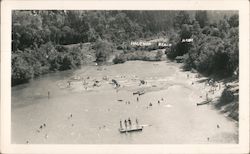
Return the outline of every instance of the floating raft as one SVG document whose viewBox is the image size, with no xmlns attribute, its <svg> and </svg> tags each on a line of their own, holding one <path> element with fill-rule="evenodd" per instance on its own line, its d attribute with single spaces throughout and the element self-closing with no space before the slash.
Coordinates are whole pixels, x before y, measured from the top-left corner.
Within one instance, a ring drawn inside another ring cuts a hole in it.
<svg viewBox="0 0 250 154">
<path fill-rule="evenodd" d="M 119 129 L 120 133 L 133 132 L 138 131 L 142 131 L 143 130 L 143 126 L 139 126 L 137 127 L 133 127 L 129 128 L 129 126 L 127 129 L 121 128 Z"/>
</svg>

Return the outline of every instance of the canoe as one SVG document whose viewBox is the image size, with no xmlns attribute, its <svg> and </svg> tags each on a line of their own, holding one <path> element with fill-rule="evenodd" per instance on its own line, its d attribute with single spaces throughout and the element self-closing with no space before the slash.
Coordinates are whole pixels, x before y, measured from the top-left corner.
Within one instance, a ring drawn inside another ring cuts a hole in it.
<svg viewBox="0 0 250 154">
<path fill-rule="evenodd" d="M 133 92 L 133 95 L 137 95 L 135 94 L 141 95 L 145 94 L 145 91 L 136 91 L 138 92 Z"/>
<path fill-rule="evenodd" d="M 142 131 L 143 130 L 143 126 L 139 126 L 137 127 L 133 127 L 129 128 L 129 126 L 127 129 L 121 128 L 119 129 L 120 133 L 133 132 L 138 131 Z"/>
<path fill-rule="evenodd" d="M 199 105 L 202 105 L 210 103 L 212 100 L 207 100 L 199 103 L 197 103 L 197 107 Z"/>
</svg>

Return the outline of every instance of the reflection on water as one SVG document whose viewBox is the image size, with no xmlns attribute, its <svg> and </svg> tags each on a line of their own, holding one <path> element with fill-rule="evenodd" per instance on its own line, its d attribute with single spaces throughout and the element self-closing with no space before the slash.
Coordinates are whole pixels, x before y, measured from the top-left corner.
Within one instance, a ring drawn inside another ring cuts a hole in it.
<svg viewBox="0 0 250 154">
<path fill-rule="evenodd" d="M 191 86 L 183 74 L 175 64 L 170 63 L 158 62 L 157 67 L 151 62 L 145 62 L 135 61 L 119 65 L 107 66 L 102 69 L 95 66 L 91 66 L 85 67 L 79 70 L 54 73 L 41 77 L 29 83 L 12 87 L 12 143 L 43 143 L 52 143 L 56 144 L 66 143 L 71 144 L 75 143 L 82 144 L 103 144 L 107 143 L 120 144 L 127 144 L 136 143 L 141 144 L 154 143 L 158 144 L 207 143 L 238 143 L 238 129 L 235 123 L 227 119 L 208 105 L 197 107 L 195 96 L 199 96 L 202 92 L 194 86 Z M 143 131 L 130 133 L 121 134 L 118 130 L 120 126 L 120 120 L 124 121 L 124 120 L 130 118 L 132 122 L 135 126 L 135 119 L 138 119 L 140 125 L 144 125 Z M 131 94 L 132 92 L 139 89 L 147 89 L 146 93 L 140 96 Z M 118 92 L 111 83 L 111 79 L 116 79 L 121 86 Z M 139 85 L 139 78 L 148 81 L 146 85 Z M 72 80 L 72 76 L 81 76 L 76 80 Z M 218 123 L 221 128 L 216 128 Z M 48 99 L 48 92 L 51 94 Z M 92 85 L 97 82 L 97 86 Z M 148 105 L 152 102 L 152 106 Z"/>
</svg>

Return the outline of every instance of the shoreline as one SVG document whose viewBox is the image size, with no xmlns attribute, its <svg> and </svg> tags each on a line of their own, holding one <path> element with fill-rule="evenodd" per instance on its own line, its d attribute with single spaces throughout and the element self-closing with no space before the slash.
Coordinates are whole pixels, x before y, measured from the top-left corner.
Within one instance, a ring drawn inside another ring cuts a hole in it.
<svg viewBox="0 0 250 154">
<path fill-rule="evenodd" d="M 48 85 L 53 87 L 47 87 L 51 89 L 51 99 L 46 98 L 46 91 L 38 85 L 44 85 L 48 82 L 49 77 L 33 82 L 25 90 L 30 92 L 29 100 L 21 95 L 28 94 L 23 92 L 19 95 L 15 95 L 17 91 L 13 91 L 12 96 L 17 96 L 13 103 L 29 101 L 33 104 L 28 106 L 16 107 L 12 106 L 12 110 L 13 136 L 12 141 L 16 143 L 23 143 L 25 138 L 28 137 L 30 143 L 61 143 L 57 138 L 65 138 L 67 143 L 125 143 L 152 143 L 150 142 L 144 142 L 146 138 L 154 137 L 156 143 L 238 143 L 237 132 L 234 124 L 209 106 L 205 104 L 197 108 L 196 103 L 204 100 L 204 94 L 199 88 L 202 88 L 202 83 L 196 83 L 195 74 L 190 74 L 189 80 L 186 80 L 187 76 L 186 72 L 181 71 L 180 66 L 175 63 L 157 62 L 133 61 L 129 61 L 124 64 L 105 66 L 98 70 L 98 67 L 90 67 L 86 70 L 82 69 L 74 71 L 69 77 L 60 77 L 62 80 L 55 80 L 59 77 L 52 78 Z M 141 124 L 148 124 L 153 126 L 145 128 L 141 134 L 132 134 L 133 140 L 122 136 L 117 131 L 120 119 L 128 118 L 129 117 L 133 119 L 138 118 Z M 37 133 L 33 129 L 39 126 L 39 123 L 46 123 L 47 127 L 43 131 L 49 136 L 44 139 L 41 135 L 46 134 Z M 138 102 L 136 99 L 137 95 L 131 94 L 140 89 L 144 89 L 148 87 L 149 91 L 145 90 L 145 94 L 141 95 Z M 67 80 L 76 77 L 76 80 L 71 83 L 70 87 L 60 87 L 59 82 L 67 84 Z M 116 80 L 121 86 L 117 91 L 111 83 L 112 79 Z M 85 90 L 81 79 L 85 79 L 88 83 L 89 89 Z M 139 85 L 140 80 L 144 80 L 148 83 L 144 85 Z M 66 120 L 70 114 L 74 114 L 72 120 Z M 186 131 L 190 131 L 192 138 L 188 135 L 182 133 Z M 107 126 L 99 131 L 99 127 L 104 124 Z M 176 139 L 176 134 L 181 134 L 182 137 Z M 156 102 L 162 98 L 165 100 L 158 103 Z M 216 128 L 216 124 L 221 125 L 220 129 Z M 207 141 L 206 136 L 210 136 L 210 141 Z M 57 132 L 56 128 L 64 128 Z M 112 140 L 107 136 L 115 136 Z M 151 101 L 154 106 L 148 106 Z M 66 136 L 61 135 L 66 133 L 70 134 Z M 23 123 L 29 123 L 28 127 Z M 89 142 L 85 140 L 85 138 L 89 138 Z M 36 136 L 40 136 L 39 138 L 33 138 Z M 150 72 L 144 72 L 150 69 Z M 93 135 L 98 133 L 99 136 Z M 195 82 L 192 86 L 191 82 Z M 97 86 L 93 86 L 96 82 Z M 130 104 L 126 104 L 129 100 Z M 160 132 L 155 134 L 154 132 Z"/>
<path fill-rule="evenodd" d="M 213 105 L 215 109 L 221 112 L 223 112 L 223 108 L 217 108 L 215 107 L 217 103 L 218 103 L 222 93 L 226 88 L 226 83 L 223 82 L 223 78 L 220 82 L 216 81 L 213 83 L 216 85 L 210 85 L 209 86 L 208 81 L 212 79 L 210 77 L 202 76 L 199 72 L 190 70 L 191 71 L 184 71 L 182 67 L 184 63 L 177 63 L 168 59 L 166 60 L 156 61 L 136 60 L 129 60 L 125 62 L 135 62 L 137 61 L 153 63 L 162 62 L 170 63 L 174 64 L 178 67 L 179 71 L 183 73 L 188 78 L 187 82 L 190 82 L 187 84 L 195 84 L 202 92 L 203 90 L 202 98 L 206 98 L 206 94 L 208 94 L 209 99 L 213 99 L 212 100 L 209 104 Z M 71 69 L 62 71 L 57 71 L 51 72 L 30 80 L 28 82 L 12 86 L 12 88 L 18 87 L 22 87 L 24 85 L 28 84 L 34 80 L 39 80 L 45 77 L 49 77 L 51 75 L 53 76 L 59 73 L 68 74 L 68 75 L 71 79 L 68 80 L 74 82 L 74 77 L 78 78 L 79 77 L 76 73 L 74 76 L 74 72 L 84 69 L 84 67 L 91 67 L 93 66 L 97 68 L 97 70 L 102 71 L 102 69 L 109 66 L 121 65 L 123 64 L 114 64 L 100 65 L 96 65 L 95 62 L 90 62 L 92 63 L 82 65 L 78 68 Z M 148 87 L 148 92 L 157 91 L 163 90 L 169 88 L 154 88 L 156 89 Z M 229 116 L 231 114 L 227 112 L 225 116 L 229 118 L 238 122 L 239 121 Z"/>
<path fill-rule="evenodd" d="M 222 96 L 223 90 L 224 92 L 227 88 L 227 85 L 232 83 L 233 82 L 229 82 L 225 83 L 223 80 L 225 79 L 223 79 L 220 81 L 213 81 L 213 83 L 211 84 L 209 84 L 209 80 L 213 80 L 213 78 L 202 76 L 199 72 L 195 70 L 195 72 L 189 71 L 184 71 L 182 72 L 189 76 L 189 78 L 187 79 L 191 79 L 191 84 L 194 83 L 202 92 L 204 89 L 203 96 L 201 97 L 206 98 L 206 94 L 208 94 L 208 98 L 212 101 L 208 104 L 212 105 L 213 108 L 224 115 L 225 117 L 238 123 L 239 121 L 233 117 L 230 116 L 230 111 L 225 111 L 224 107 L 223 105 L 218 108 L 218 107 L 215 106 L 218 105 Z M 179 65 L 179 69 L 182 70 L 182 63 Z M 234 102 L 239 102 L 239 100 L 234 100 Z M 229 103 L 225 105 L 225 106 L 231 103 L 233 102 L 229 102 Z M 190 74 L 192 74 L 192 77 L 190 78 Z M 236 84 L 238 84 L 237 81 Z M 201 81 L 203 82 L 200 82 Z"/>
</svg>

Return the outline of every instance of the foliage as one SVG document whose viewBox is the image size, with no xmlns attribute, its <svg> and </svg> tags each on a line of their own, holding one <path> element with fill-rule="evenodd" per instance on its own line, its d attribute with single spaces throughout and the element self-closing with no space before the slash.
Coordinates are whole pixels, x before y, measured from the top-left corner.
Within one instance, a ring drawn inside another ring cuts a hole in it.
<svg viewBox="0 0 250 154">
<path fill-rule="evenodd" d="M 174 26 L 177 30 L 181 28 L 183 24 L 190 24 L 191 20 L 189 14 L 188 15 L 187 11 L 179 11 L 175 18 L 174 19 Z"/>
<path fill-rule="evenodd" d="M 230 17 L 228 22 L 229 22 L 230 27 L 238 27 L 239 25 L 239 19 L 238 14 L 235 14 Z"/>
<path fill-rule="evenodd" d="M 101 63 L 106 62 L 113 51 L 113 45 L 109 42 L 106 40 L 102 40 L 100 39 L 96 41 L 94 47 L 94 48 L 96 51 L 96 62 Z"/>
<path fill-rule="evenodd" d="M 156 54 L 155 59 L 156 61 L 160 61 L 163 55 L 163 52 L 159 50 L 158 50 Z"/>
<path fill-rule="evenodd" d="M 32 69 L 31 67 L 25 59 L 23 55 L 22 56 L 16 55 L 18 54 L 13 54 L 12 57 L 12 83 L 14 84 L 18 84 L 26 81 L 32 78 Z"/>
<path fill-rule="evenodd" d="M 84 53 L 85 50 L 93 50 L 79 47 L 70 48 L 66 45 L 91 42 L 95 51 L 96 61 L 102 63 L 110 59 L 110 54 L 114 54 L 114 47 L 118 47 L 119 49 L 124 51 L 124 56 L 115 57 L 114 63 L 124 62 L 126 60 L 157 60 L 161 59 L 161 53 L 150 53 L 159 47 L 155 44 L 145 47 L 133 47 L 125 44 L 130 44 L 131 41 L 142 40 L 158 35 L 168 36 L 172 46 L 168 49 L 167 56 L 172 59 L 176 57 L 185 55 L 185 65 L 189 67 L 195 68 L 207 74 L 218 72 L 223 69 L 224 74 L 231 74 L 238 69 L 238 32 L 239 18 L 237 14 L 223 17 L 209 11 L 126 11 L 128 10 L 120 11 L 116 10 L 106 11 L 50 10 L 16 10 L 12 12 L 12 80 L 13 85 L 26 82 L 30 79 L 49 72 L 54 71 L 70 69 L 78 67 L 85 63 L 87 57 Z M 194 42 L 183 42 L 182 39 L 193 38 Z M 214 65 L 226 65 L 224 66 L 216 66 Z M 150 51 L 148 53 L 143 50 Z"/>
<path fill-rule="evenodd" d="M 208 20 L 207 11 L 196 11 L 195 16 L 195 20 L 198 21 L 199 24 L 202 29 L 205 25 L 209 24 L 208 23 Z"/>
<path fill-rule="evenodd" d="M 125 56 L 125 54 L 119 54 L 121 55 L 116 55 L 114 59 L 113 58 L 113 63 L 116 64 L 123 63 L 127 61 L 127 60 Z"/>
<path fill-rule="evenodd" d="M 194 21 L 190 24 L 182 23 L 180 31 L 178 32 L 178 36 L 171 40 L 172 46 L 170 51 L 166 52 L 168 58 L 174 59 L 178 56 L 184 56 L 184 68 L 188 70 L 192 68 L 196 69 L 200 72 L 204 74 L 209 75 L 213 74 L 218 76 L 225 77 L 233 75 L 233 72 L 237 71 L 239 64 L 239 55 L 238 42 L 239 44 L 238 35 L 238 15 L 233 15 L 230 17 L 225 16 L 225 17 L 218 21 L 217 25 L 213 23 L 211 26 L 208 22 L 203 21 L 202 17 L 207 18 L 206 12 L 201 12 L 199 10 L 196 14 L 196 19 L 199 21 Z M 184 42 L 181 40 L 185 39 L 192 38 L 194 42 Z M 202 26 L 199 24 L 202 23 Z"/>
</svg>

